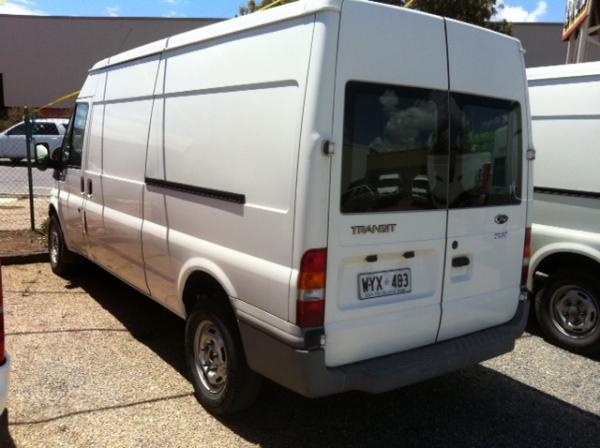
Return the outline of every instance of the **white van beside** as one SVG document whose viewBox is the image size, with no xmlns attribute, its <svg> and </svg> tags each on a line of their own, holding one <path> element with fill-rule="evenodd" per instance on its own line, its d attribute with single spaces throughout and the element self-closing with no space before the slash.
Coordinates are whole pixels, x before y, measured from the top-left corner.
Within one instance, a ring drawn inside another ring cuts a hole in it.
<svg viewBox="0 0 600 448">
<path fill-rule="evenodd" d="M 600 352 L 600 184 L 597 171 L 600 164 L 598 145 L 600 138 L 600 62 L 544 67 L 527 70 L 531 102 L 533 135 L 537 151 L 534 208 L 533 241 L 529 287 L 536 295 L 535 314 L 542 330 L 549 340 L 566 348 L 588 354 Z"/>
<path fill-rule="evenodd" d="M 524 328 L 528 313 L 524 278 L 531 192 L 529 113 L 523 51 L 517 40 L 456 21 L 368 1 L 316 0 L 298 2 L 187 32 L 106 59 L 93 66 L 81 91 L 62 153 L 54 153 L 57 183 L 50 212 L 51 220 L 49 241 L 52 267 L 58 274 L 66 272 L 74 254 L 85 256 L 186 320 L 185 352 L 198 399 L 211 413 L 230 413 L 248 406 L 256 396 L 261 375 L 310 398 L 352 390 L 382 392 L 449 372 L 510 351 Z M 410 188 L 427 175 L 429 200 L 413 201 Z"/>
</svg>

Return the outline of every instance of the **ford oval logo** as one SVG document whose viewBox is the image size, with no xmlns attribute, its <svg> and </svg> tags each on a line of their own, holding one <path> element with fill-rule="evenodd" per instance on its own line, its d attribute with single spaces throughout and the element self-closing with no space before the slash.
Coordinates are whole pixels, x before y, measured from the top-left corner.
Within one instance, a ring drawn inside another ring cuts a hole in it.
<svg viewBox="0 0 600 448">
<path fill-rule="evenodd" d="M 495 217 L 495 222 L 498 224 L 505 224 L 509 219 L 510 218 L 506 215 L 504 214 L 500 214 Z"/>
</svg>

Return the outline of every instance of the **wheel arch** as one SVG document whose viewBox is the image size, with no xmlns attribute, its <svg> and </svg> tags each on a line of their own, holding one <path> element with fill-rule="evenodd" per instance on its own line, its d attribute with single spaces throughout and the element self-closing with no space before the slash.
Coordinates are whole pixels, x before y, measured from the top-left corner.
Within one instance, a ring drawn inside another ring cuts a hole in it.
<svg viewBox="0 0 600 448">
<path fill-rule="evenodd" d="M 549 274 L 559 268 L 564 267 L 582 266 L 600 272 L 600 251 L 586 245 L 575 243 L 563 244 L 565 243 L 554 243 L 546 246 L 538 250 L 532 257 L 528 283 L 528 287 L 530 291 L 535 291 L 534 279 L 535 273 L 539 271 Z"/>
<path fill-rule="evenodd" d="M 230 297 L 237 297 L 237 293 L 231 281 L 224 271 L 215 263 L 209 260 L 202 258 L 195 258 L 186 262 L 179 272 L 177 292 L 180 302 L 180 308 L 186 318 L 198 299 L 193 293 L 195 291 L 220 292 L 226 300 L 224 301 L 233 314 L 234 312 Z"/>
</svg>

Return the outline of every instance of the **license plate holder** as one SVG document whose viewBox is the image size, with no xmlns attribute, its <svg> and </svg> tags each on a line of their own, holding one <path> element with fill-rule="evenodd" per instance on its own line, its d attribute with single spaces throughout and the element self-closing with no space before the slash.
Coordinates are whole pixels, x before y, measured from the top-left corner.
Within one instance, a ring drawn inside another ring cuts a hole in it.
<svg viewBox="0 0 600 448">
<path fill-rule="evenodd" d="M 403 268 L 399 269 L 358 274 L 358 292 L 359 300 L 366 300 L 381 297 L 408 293 L 412 291 L 411 268 Z"/>
</svg>

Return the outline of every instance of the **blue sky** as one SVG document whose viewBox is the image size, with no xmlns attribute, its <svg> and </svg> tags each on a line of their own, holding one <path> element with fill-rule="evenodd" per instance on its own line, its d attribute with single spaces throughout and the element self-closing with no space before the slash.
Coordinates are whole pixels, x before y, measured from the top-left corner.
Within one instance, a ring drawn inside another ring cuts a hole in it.
<svg viewBox="0 0 600 448">
<path fill-rule="evenodd" d="M 237 12 L 240 5 L 244 4 L 245 0 L 0 0 L 0 14 L 34 14 L 57 15 L 96 16 L 146 16 L 169 17 L 202 17 L 225 18 L 233 17 Z M 505 5 L 500 16 L 512 21 L 562 22 L 564 14 L 566 0 L 498 0 Z"/>
</svg>

